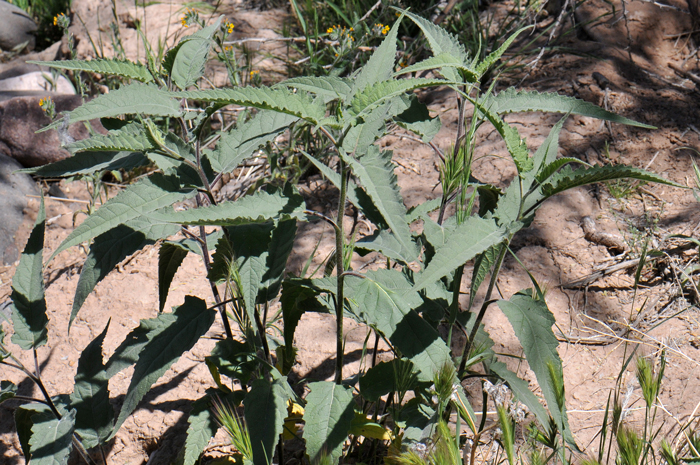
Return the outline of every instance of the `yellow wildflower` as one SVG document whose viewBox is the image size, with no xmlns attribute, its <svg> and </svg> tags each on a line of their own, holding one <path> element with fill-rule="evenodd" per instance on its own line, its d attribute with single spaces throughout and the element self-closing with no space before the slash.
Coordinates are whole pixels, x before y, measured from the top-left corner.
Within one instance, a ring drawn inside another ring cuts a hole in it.
<svg viewBox="0 0 700 465">
<path fill-rule="evenodd" d="M 253 77 L 258 74 L 259 74 L 259 71 L 257 70 L 251 70 L 250 72 L 250 76 Z"/>
<path fill-rule="evenodd" d="M 226 26 L 227 31 L 229 34 L 232 33 L 235 26 L 233 23 L 227 22 L 225 28 Z"/>
<path fill-rule="evenodd" d="M 386 25 L 381 31 L 382 34 L 385 35 L 390 31 L 390 26 Z"/>
</svg>

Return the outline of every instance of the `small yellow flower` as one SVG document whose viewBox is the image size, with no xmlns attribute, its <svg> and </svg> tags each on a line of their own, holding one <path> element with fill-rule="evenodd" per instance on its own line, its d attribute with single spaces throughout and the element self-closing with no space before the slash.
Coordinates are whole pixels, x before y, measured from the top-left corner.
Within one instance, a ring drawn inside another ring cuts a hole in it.
<svg viewBox="0 0 700 465">
<path fill-rule="evenodd" d="M 259 71 L 257 70 L 253 70 L 251 71 L 250 72 L 250 76 L 253 77 L 254 77 L 254 76 L 259 74 Z"/>
<path fill-rule="evenodd" d="M 228 24 L 227 22 L 225 28 L 226 26 L 227 31 L 229 34 L 232 33 L 235 26 L 234 24 L 229 22 Z"/>
<path fill-rule="evenodd" d="M 390 27 L 387 25 L 388 26 L 384 26 L 384 27 L 381 31 L 382 34 L 385 35 L 390 31 Z"/>
<path fill-rule="evenodd" d="M 333 32 L 333 27 L 329 27 L 327 30 L 327 33 L 330 34 Z"/>
</svg>

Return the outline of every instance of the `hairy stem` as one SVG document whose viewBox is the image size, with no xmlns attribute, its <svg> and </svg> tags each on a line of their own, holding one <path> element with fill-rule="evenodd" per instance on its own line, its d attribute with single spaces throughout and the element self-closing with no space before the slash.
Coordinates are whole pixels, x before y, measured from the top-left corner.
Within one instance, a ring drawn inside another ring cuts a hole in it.
<svg viewBox="0 0 700 465">
<path fill-rule="evenodd" d="M 336 348 L 337 354 L 336 361 L 335 380 L 336 384 L 341 384 L 343 378 L 342 374 L 344 349 L 343 344 L 343 318 L 344 296 L 344 228 L 343 222 L 347 193 L 347 187 L 349 171 L 347 166 L 341 157 L 340 164 L 341 184 L 338 211 L 336 221 L 336 259 L 337 281 L 337 292 L 335 303 L 337 332 L 336 337 Z"/>
<path fill-rule="evenodd" d="M 473 346 L 473 342 L 476 336 L 478 329 L 487 309 L 492 302 L 491 297 L 494 288 L 497 282 L 499 273 L 507 250 L 507 244 L 505 243 L 501 245 L 501 246 L 496 263 L 492 271 L 487 291 L 484 300 L 465 345 L 460 364 L 458 375 L 461 378 L 463 376 L 467 360 Z"/>
</svg>

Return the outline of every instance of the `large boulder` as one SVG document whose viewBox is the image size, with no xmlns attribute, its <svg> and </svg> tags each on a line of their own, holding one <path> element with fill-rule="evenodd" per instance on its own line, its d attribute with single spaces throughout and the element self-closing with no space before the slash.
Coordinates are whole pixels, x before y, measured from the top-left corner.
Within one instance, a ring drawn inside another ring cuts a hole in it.
<svg viewBox="0 0 700 465">
<path fill-rule="evenodd" d="M 51 122 L 44 113 L 39 104 L 40 99 L 46 94 L 38 95 L 16 97 L 0 102 L 0 153 L 13 158 L 26 167 L 39 166 L 61 160 L 70 156 L 69 152 L 61 147 L 58 131 L 52 130 L 36 134 L 36 131 L 47 125 Z M 58 113 L 75 109 L 83 103 L 81 97 L 76 95 L 52 95 Z M 68 135 L 75 140 L 87 138 L 89 133 L 82 123 L 71 125 L 68 129 Z"/>
<path fill-rule="evenodd" d="M 38 194 L 37 186 L 29 175 L 15 172 L 23 167 L 16 161 L 0 153 L 0 199 L 3 199 L 0 203 L 0 263 L 7 265 L 14 263 L 19 257 L 19 250 L 16 241 L 16 234 L 24 219 L 24 210 L 27 206 L 28 200 L 27 195 Z"/>
<path fill-rule="evenodd" d="M 0 28 L 0 49 L 7 51 L 12 50 L 26 43 L 30 49 L 34 47 L 35 39 L 33 32 L 37 31 L 37 26 L 33 19 L 23 10 L 3 0 L 0 0 L 0 21 L 3 25 Z"/>
</svg>

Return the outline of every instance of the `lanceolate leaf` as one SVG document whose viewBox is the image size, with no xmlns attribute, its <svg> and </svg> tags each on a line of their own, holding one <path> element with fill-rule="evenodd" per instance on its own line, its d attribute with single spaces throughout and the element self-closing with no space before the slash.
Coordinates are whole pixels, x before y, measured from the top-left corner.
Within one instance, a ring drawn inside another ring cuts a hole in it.
<svg viewBox="0 0 700 465">
<path fill-rule="evenodd" d="M 131 84 L 112 91 L 107 94 L 102 95 L 86 103 L 67 114 L 70 123 L 74 123 L 98 118 L 119 116 L 127 114 L 135 114 L 168 117 L 177 117 L 182 115 L 179 102 L 173 95 L 154 86 L 142 84 Z M 43 131 L 55 128 L 64 123 L 61 119 L 40 130 Z"/>
<path fill-rule="evenodd" d="M 466 64 L 468 57 L 458 39 L 443 28 L 419 16 L 409 12 L 399 10 L 413 21 L 423 32 L 434 55 L 438 56 L 442 54 L 446 54 Z M 451 67 L 442 68 L 441 72 L 448 80 L 457 81 L 459 76 L 457 72 Z"/>
<path fill-rule="evenodd" d="M 12 319 L 14 331 L 11 341 L 25 350 L 34 349 L 46 344 L 48 319 L 46 315 L 46 303 L 44 293 L 43 266 L 43 257 L 45 226 L 46 217 L 43 198 L 42 198 L 35 225 L 23 252 L 13 278 L 11 298 L 12 302 Z"/>
<path fill-rule="evenodd" d="M 476 68 L 475 72 L 479 79 L 488 71 L 505 52 L 519 35 L 530 27 L 526 27 L 520 29 L 512 34 L 498 49 L 494 51 L 486 57 L 483 61 L 479 62 Z"/>
<path fill-rule="evenodd" d="M 142 152 L 156 149 L 156 147 L 141 124 L 137 123 L 130 123 L 121 129 L 113 131 L 105 135 L 100 134 L 94 135 L 92 137 L 74 142 L 64 147 L 71 152 L 94 151 L 133 151 Z"/>
<path fill-rule="evenodd" d="M 435 254 L 430 263 L 423 272 L 417 275 L 414 290 L 421 290 L 430 283 L 442 278 L 490 247 L 501 242 L 505 237 L 506 233 L 504 229 L 497 226 L 494 220 L 485 219 L 472 216 L 455 228 L 454 232 L 447 236 L 444 244 L 436 249 Z"/>
<path fill-rule="evenodd" d="M 233 202 L 229 201 L 220 203 L 214 206 L 166 214 L 157 212 L 151 216 L 156 219 L 178 224 L 193 225 L 207 225 L 232 226 L 244 224 L 264 222 L 274 219 L 281 219 L 299 216 L 303 212 L 304 198 L 289 185 L 283 190 L 274 190 L 270 193 L 262 191 L 241 198 Z"/>
<path fill-rule="evenodd" d="M 562 127 L 568 116 L 563 116 L 553 127 L 544 142 L 542 143 L 533 156 L 533 170 L 524 177 L 523 182 L 523 189 L 526 193 L 530 188 L 534 179 L 545 179 L 551 175 L 557 168 L 546 174 L 546 167 L 554 163 L 557 157 L 559 146 L 559 135 Z"/>
<path fill-rule="evenodd" d="M 148 159 L 143 153 L 137 152 L 81 152 L 73 156 L 57 162 L 37 167 L 20 170 L 22 172 L 33 174 L 43 177 L 66 177 L 80 175 L 90 174 L 102 171 L 107 171 L 123 169 L 128 170 L 136 167 L 145 165 L 149 163 Z"/>
<path fill-rule="evenodd" d="M 114 228 L 96 237 L 90 248 L 89 254 L 84 263 L 75 293 L 69 325 L 73 322 L 83 304 L 96 285 L 114 269 L 122 260 L 146 246 L 154 243 L 158 240 L 176 234 L 180 228 L 176 225 L 154 221 L 147 216 L 143 216 L 129 221 Z"/>
<path fill-rule="evenodd" d="M 267 110 L 272 110 L 301 118 L 315 124 L 324 119 L 326 108 L 322 101 L 315 101 L 309 95 L 302 92 L 296 93 L 290 93 L 287 89 L 263 87 L 237 87 L 237 88 L 182 92 L 173 95 L 179 97 L 208 102 L 214 102 L 224 104 L 235 104 Z"/>
<path fill-rule="evenodd" d="M 379 82 L 368 86 L 361 91 L 355 94 L 351 102 L 351 107 L 353 116 L 358 117 L 369 112 L 370 110 L 391 99 L 414 89 L 432 87 L 449 84 L 452 82 L 441 79 L 411 78 L 413 79 L 388 80 Z"/>
<path fill-rule="evenodd" d="M 93 72 L 105 75 L 112 75 L 144 82 L 151 82 L 155 79 L 144 65 L 137 63 L 112 59 L 94 59 L 90 60 L 72 60 L 50 61 L 29 61 L 26 63 L 54 68 L 68 70 Z"/>
<path fill-rule="evenodd" d="M 354 80 L 351 93 L 348 97 L 353 96 L 376 83 L 390 79 L 393 72 L 396 60 L 398 28 L 403 17 L 403 14 L 394 24 L 380 45 L 373 54 Z"/>
<path fill-rule="evenodd" d="M 406 212 L 394 172 L 394 166 L 391 160 L 392 152 L 388 151 L 380 152 L 376 146 L 372 146 L 365 156 L 358 161 L 351 157 L 346 157 L 346 161 L 350 166 L 354 174 L 360 181 L 365 191 L 370 197 L 397 239 L 406 252 L 412 254 L 408 258 L 412 261 L 416 256 L 411 253 L 415 251 L 410 230 L 405 220 Z"/>
<path fill-rule="evenodd" d="M 116 196 L 109 200 L 72 232 L 61 244 L 52 255 L 51 259 L 64 250 L 106 232 L 115 227 L 128 221 L 148 214 L 194 195 L 197 191 L 181 192 L 178 180 L 173 176 L 167 177 L 155 172 L 149 177 L 126 188 Z M 169 217 L 165 213 L 161 216 Z"/>
<path fill-rule="evenodd" d="M 545 182 L 562 167 L 568 164 L 576 164 L 590 166 L 581 160 L 577 158 L 567 157 L 563 157 L 565 158 L 560 158 L 549 164 L 543 167 L 536 177 L 537 183 L 543 183 Z"/>
<path fill-rule="evenodd" d="M 568 422 L 565 405 L 558 401 L 556 391 L 551 378 L 548 365 L 553 365 L 555 372 L 555 376 L 563 377 L 562 364 L 556 349 L 558 342 L 552 330 L 555 319 L 544 301 L 532 299 L 532 290 L 525 290 L 517 293 L 509 301 L 503 300 L 499 301 L 498 305 L 509 320 L 522 346 L 529 365 L 535 374 L 550 412 L 560 430 L 567 440 L 574 441 Z"/>
<path fill-rule="evenodd" d="M 220 26 L 221 18 L 219 18 L 212 26 L 205 27 L 191 35 L 183 38 L 180 43 L 172 66 L 171 75 L 172 80 L 179 88 L 183 90 L 195 84 L 202 76 L 204 72 L 204 68 L 212 43 L 212 36 Z"/>
<path fill-rule="evenodd" d="M 106 364 L 106 376 L 110 378 L 124 369 L 134 364 L 138 361 L 140 353 L 146 344 L 175 322 L 176 316 L 172 313 L 162 313 L 156 318 L 140 320 L 140 325 L 129 333 L 124 340 L 115 351 Z"/>
<path fill-rule="evenodd" d="M 601 166 L 578 168 L 567 166 L 560 171 L 553 175 L 542 185 L 541 190 L 542 196 L 546 198 L 575 187 L 597 182 L 626 178 L 644 181 L 660 183 L 677 187 L 683 187 L 660 176 L 650 172 L 636 168 L 620 165 L 608 165 Z"/>
<path fill-rule="evenodd" d="M 321 97 L 325 103 L 339 99 L 344 99 L 350 93 L 352 80 L 333 76 L 314 77 L 306 76 L 293 78 L 283 81 L 274 87 L 282 87 L 293 88 L 313 93 Z"/>
<path fill-rule="evenodd" d="M 323 381 L 309 384 L 310 392 L 306 399 L 307 403 L 304 415 L 305 426 L 303 435 L 306 442 L 306 450 L 312 462 L 318 461 L 321 457 L 326 455 L 330 457 L 332 463 L 337 463 L 342 453 L 342 446 L 348 435 L 354 415 L 353 407 L 354 403 L 351 387 L 336 384 L 332 382 Z"/>
<path fill-rule="evenodd" d="M 38 414 L 31 417 L 34 423 L 31 429 L 31 438 L 29 442 L 31 453 L 31 465 L 66 465 L 72 448 L 72 436 L 74 429 L 76 410 L 71 410 L 68 414 L 64 415 L 60 420 L 56 419 L 51 413 L 47 414 Z"/>
<path fill-rule="evenodd" d="M 454 77 L 454 70 L 449 68 L 455 68 L 466 74 L 468 82 L 475 82 L 478 78 L 474 70 L 471 68 L 459 58 L 444 52 L 407 67 L 400 69 L 395 75 L 395 76 L 416 72 L 438 68 L 447 68 L 449 69 L 448 74 Z"/>
<path fill-rule="evenodd" d="M 472 306 L 478 291 L 487 274 L 491 271 L 495 263 L 500 250 L 498 244 L 490 247 L 475 257 L 469 296 L 469 309 Z"/>
<path fill-rule="evenodd" d="M 172 281 L 177 271 L 187 255 L 187 250 L 172 243 L 163 242 L 159 250 L 158 284 L 159 286 L 159 311 L 162 312 L 164 308 Z"/>
<path fill-rule="evenodd" d="M 205 395 L 194 402 L 187 421 L 189 425 L 184 445 L 176 462 L 177 465 L 195 465 L 211 439 L 216 433 L 219 428 L 219 426 L 210 410 L 211 398 L 217 391 L 213 389 L 209 389 Z"/>
<path fill-rule="evenodd" d="M 90 342 L 81 354 L 75 379 L 74 390 L 70 397 L 71 407 L 76 410 L 75 430 L 80 436 L 85 447 L 89 449 L 105 442 L 111 433 L 114 412 L 109 400 L 108 380 L 104 368 L 102 354 L 102 345 L 109 327 L 109 320 L 103 332 Z"/>
<path fill-rule="evenodd" d="M 215 310 L 208 309 L 204 301 L 196 297 L 186 296 L 184 304 L 174 310 L 170 324 L 151 339 L 147 343 L 140 352 L 134 369 L 134 373 L 120 412 L 111 435 L 113 437 L 126 419 L 135 409 L 140 401 L 152 386 L 179 358 L 184 352 L 191 349 L 201 336 L 207 332 L 214 320 Z"/>
<path fill-rule="evenodd" d="M 380 279 L 390 286 L 395 283 L 391 272 L 369 274 L 363 279 L 351 276 L 345 277 L 345 287 L 349 301 L 356 306 L 356 318 L 384 333 L 400 351 L 413 362 L 419 373 L 417 378 L 421 381 L 427 381 L 432 379 L 434 373 L 446 362 L 450 360 L 449 350 L 435 329 L 410 308 L 423 303 L 419 296 L 407 287 L 411 285 L 406 280 L 404 288 L 391 288 L 372 278 Z"/>
<path fill-rule="evenodd" d="M 249 121 L 242 123 L 234 129 L 222 135 L 216 149 L 210 158 L 213 167 L 217 172 L 226 173 L 232 171 L 245 159 L 251 156 L 262 146 L 272 141 L 288 127 L 299 119 L 297 116 L 290 115 L 273 111 L 260 111 Z"/>
<path fill-rule="evenodd" d="M 530 389 L 528 383 L 517 376 L 516 374 L 509 370 L 505 364 L 499 361 L 485 361 L 485 365 L 487 365 L 488 369 L 506 382 L 517 399 L 528 407 L 529 410 L 533 413 L 540 424 L 546 427 L 549 423 L 549 416 L 546 410 Z"/>
<path fill-rule="evenodd" d="M 514 88 L 509 88 L 496 95 L 491 95 L 486 98 L 483 106 L 498 114 L 503 114 L 515 112 L 536 111 L 564 113 L 568 113 L 581 115 L 623 124 L 653 129 L 654 127 L 628 119 L 605 110 L 591 103 L 572 97 L 551 93 L 542 93 L 534 91 L 518 91 Z"/>
<path fill-rule="evenodd" d="M 286 377 L 276 378 L 271 382 L 266 379 L 259 379 L 254 381 L 244 401 L 244 413 L 253 452 L 253 465 L 267 465 L 271 463 L 274 452 L 274 448 L 280 435 L 283 431 L 284 420 L 287 414 L 287 401 L 289 397 L 287 390 L 284 385 L 287 381 Z"/>
</svg>

